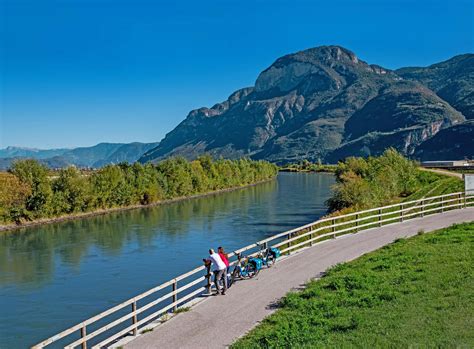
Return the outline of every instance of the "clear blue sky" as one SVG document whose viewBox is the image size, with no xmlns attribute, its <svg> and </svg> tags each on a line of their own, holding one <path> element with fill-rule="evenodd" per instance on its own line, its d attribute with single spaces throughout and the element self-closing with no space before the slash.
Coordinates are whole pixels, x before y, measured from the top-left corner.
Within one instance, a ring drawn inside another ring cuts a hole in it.
<svg viewBox="0 0 474 349">
<path fill-rule="evenodd" d="M 45 148 L 83 146 L 103 142 L 158 141 L 184 118 L 191 109 L 212 105 L 223 100 L 236 89 L 253 85 L 258 74 L 280 56 L 314 46 L 336 44 L 352 49 L 361 59 L 390 68 L 412 65 L 427 65 L 449 58 L 454 55 L 474 51 L 473 4 L 468 0 L 435 1 L 413 0 L 399 1 L 377 0 L 372 1 L 226 0 L 179 1 L 109 0 L 0 0 L 0 79 L 0 147 L 15 145 Z"/>
</svg>

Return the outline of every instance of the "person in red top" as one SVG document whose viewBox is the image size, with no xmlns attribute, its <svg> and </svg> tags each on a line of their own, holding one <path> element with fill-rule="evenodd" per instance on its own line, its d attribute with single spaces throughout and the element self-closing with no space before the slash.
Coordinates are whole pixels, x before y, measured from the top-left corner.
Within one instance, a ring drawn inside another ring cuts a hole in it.
<svg viewBox="0 0 474 349">
<path fill-rule="evenodd" d="M 229 264 L 228 257 L 223 248 L 224 247 L 218 247 L 218 253 L 222 260 L 226 266 L 228 268 L 229 268 Z"/>
<path fill-rule="evenodd" d="M 229 262 L 227 252 L 226 254 L 223 248 L 224 247 L 218 247 L 218 253 L 220 257 L 226 266 L 226 270 L 224 276 L 223 274 L 223 278 L 226 278 L 227 283 L 230 285 L 228 278 L 229 270 Z"/>
</svg>

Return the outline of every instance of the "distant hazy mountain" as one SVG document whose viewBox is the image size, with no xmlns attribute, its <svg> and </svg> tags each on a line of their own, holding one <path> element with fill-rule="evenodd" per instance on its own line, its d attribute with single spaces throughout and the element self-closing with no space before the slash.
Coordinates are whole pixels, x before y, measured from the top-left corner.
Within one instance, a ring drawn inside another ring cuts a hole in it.
<svg viewBox="0 0 474 349">
<path fill-rule="evenodd" d="M 156 161 L 176 154 L 193 158 L 205 152 L 213 155 L 234 158 L 244 156 L 282 163 L 307 159 L 334 162 L 348 155 L 376 155 L 391 145 L 407 155 L 415 156 L 423 143 L 442 130 L 465 122 L 467 118 L 472 118 L 473 102 L 473 79 L 474 55 L 470 54 L 455 57 L 447 61 L 425 68 L 405 68 L 394 71 L 362 61 L 352 52 L 339 46 L 323 46 L 302 51 L 279 58 L 259 75 L 254 86 L 235 91 L 227 100 L 212 107 L 194 110 L 153 149 L 147 152 L 139 161 Z M 465 151 L 474 156 L 474 145 L 470 144 Z M 443 152 L 431 152 L 432 156 Z M 441 144 L 434 142 L 433 147 Z"/>
<path fill-rule="evenodd" d="M 44 150 L 32 148 L 10 146 L 0 150 L 0 158 L 28 157 L 39 159 L 43 159 L 48 158 L 55 156 L 59 156 L 71 149 L 54 149 Z"/>
<path fill-rule="evenodd" d="M 157 146 L 159 143 L 136 143 L 101 143 L 91 147 L 83 147 L 71 149 L 60 149 L 46 150 L 12 147 L 8 147 L 4 149 L 0 149 L 0 169 L 5 169 L 10 167 L 12 162 L 17 159 L 28 158 L 38 159 L 43 163 L 52 168 L 58 168 L 73 165 L 80 167 L 89 167 L 96 168 L 111 164 L 122 162 L 134 162 L 149 150 Z"/>
<path fill-rule="evenodd" d="M 93 164 L 93 167 L 100 167 L 112 163 L 128 162 L 131 163 L 136 161 L 145 153 L 159 144 L 157 143 L 142 143 L 134 142 L 136 143 L 124 144 L 115 149 L 116 150 L 105 158 L 97 161 Z"/>
</svg>

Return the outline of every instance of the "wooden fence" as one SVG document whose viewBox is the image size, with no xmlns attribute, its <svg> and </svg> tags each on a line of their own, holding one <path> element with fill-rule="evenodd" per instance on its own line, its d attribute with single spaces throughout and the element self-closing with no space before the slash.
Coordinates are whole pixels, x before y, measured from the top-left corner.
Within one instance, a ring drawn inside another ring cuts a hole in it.
<svg viewBox="0 0 474 349">
<path fill-rule="evenodd" d="M 65 348 L 72 348 L 81 347 L 85 349 L 90 345 L 94 348 L 103 348 L 126 335 L 136 336 L 144 326 L 170 312 L 176 312 L 179 306 L 199 296 L 209 295 L 212 291 L 210 267 L 200 266 L 190 271 L 123 302 L 74 326 L 67 329 L 33 346 L 34 349 L 42 348 L 59 341 L 72 340 Z M 229 254 L 230 265 L 235 265 L 242 256 L 255 256 L 263 249 L 269 246 L 280 248 L 282 254 L 289 254 L 299 249 L 308 247 L 320 241 L 334 238 L 340 235 L 351 233 L 384 225 L 455 209 L 462 209 L 469 206 L 474 206 L 474 196 L 467 196 L 462 192 L 458 192 L 380 207 L 348 214 L 321 219 L 305 225 L 270 237 L 242 248 Z M 116 318 L 108 319 L 115 314 Z"/>
</svg>

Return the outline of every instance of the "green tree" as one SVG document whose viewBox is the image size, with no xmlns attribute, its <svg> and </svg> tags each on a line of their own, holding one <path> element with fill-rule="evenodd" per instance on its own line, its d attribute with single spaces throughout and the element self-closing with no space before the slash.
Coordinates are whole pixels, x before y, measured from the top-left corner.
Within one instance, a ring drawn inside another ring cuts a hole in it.
<svg viewBox="0 0 474 349">
<path fill-rule="evenodd" d="M 26 206 L 26 200 L 31 194 L 31 187 L 26 183 L 21 182 L 15 175 L 8 173 L 0 173 L 0 219 L 4 222 L 14 222 L 19 223 L 22 219 L 27 217 Z"/>
<path fill-rule="evenodd" d="M 332 198 L 327 201 L 331 210 L 339 210 L 347 207 L 364 208 L 382 205 L 400 197 L 408 196 L 421 186 L 419 173 L 416 163 L 404 157 L 393 148 L 389 148 L 380 157 L 370 157 L 366 159 L 357 157 L 349 157 L 343 162 L 339 163 L 336 172 L 337 183 L 334 187 Z"/>
<path fill-rule="evenodd" d="M 113 165 L 108 165 L 94 173 L 91 177 L 91 183 L 95 206 L 99 208 L 105 208 L 117 206 L 120 201 L 121 193 L 117 192 L 124 180 L 120 167 Z"/>
<path fill-rule="evenodd" d="M 89 192 L 89 182 L 84 177 L 76 168 L 72 166 L 61 170 L 59 172 L 58 178 L 54 180 L 52 184 L 53 194 L 53 198 L 52 203 L 54 214 L 79 212 L 87 210 L 90 193 Z"/>
<path fill-rule="evenodd" d="M 31 212 L 35 218 L 39 218 L 43 216 L 48 216 L 50 212 L 50 207 L 52 192 L 50 181 L 48 177 L 48 169 L 37 161 L 32 159 L 28 159 L 26 160 L 19 160 L 14 162 L 11 169 L 11 173 L 18 177 L 21 182 L 27 184 L 31 189 L 31 194 L 26 201 L 26 209 Z"/>
</svg>

